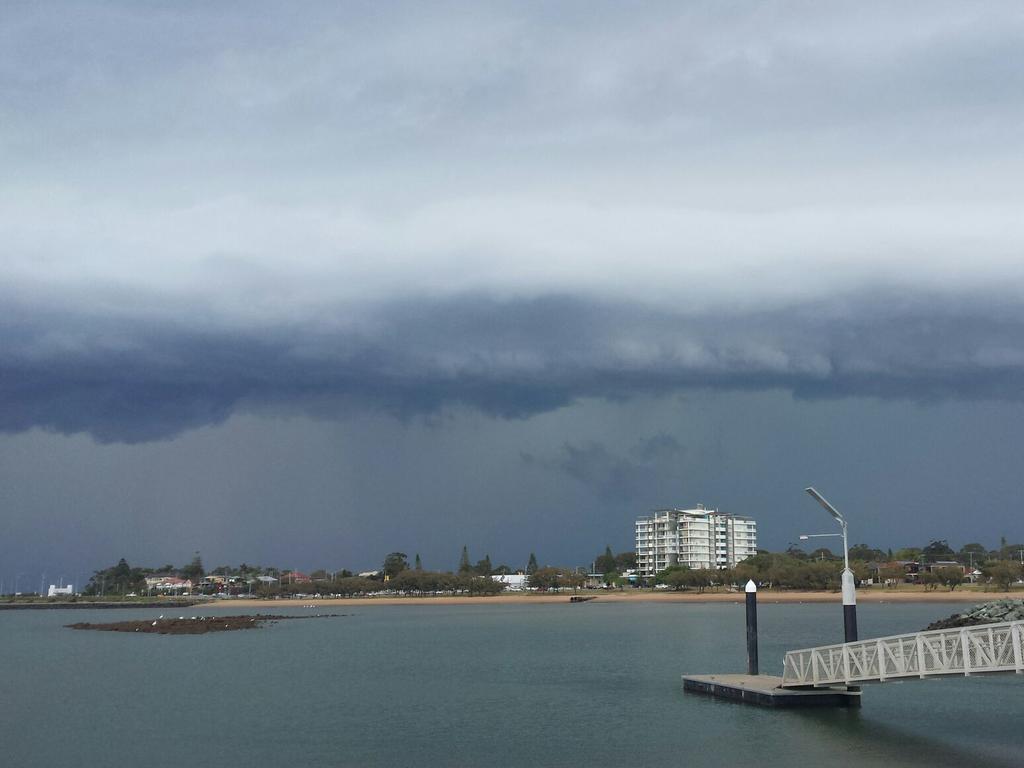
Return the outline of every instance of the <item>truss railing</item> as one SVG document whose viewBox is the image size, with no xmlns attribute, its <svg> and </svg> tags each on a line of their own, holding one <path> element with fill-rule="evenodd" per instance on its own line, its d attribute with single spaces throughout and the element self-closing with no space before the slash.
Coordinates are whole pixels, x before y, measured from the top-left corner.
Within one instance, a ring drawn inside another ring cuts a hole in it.
<svg viewBox="0 0 1024 768">
<path fill-rule="evenodd" d="M 978 673 L 1009 672 L 1024 673 L 1024 620 L 954 629 L 938 630 L 878 638 L 864 641 L 791 651 L 784 658 L 783 687 L 800 687 L 883 682 L 889 679 L 946 675 L 964 676 Z"/>
</svg>

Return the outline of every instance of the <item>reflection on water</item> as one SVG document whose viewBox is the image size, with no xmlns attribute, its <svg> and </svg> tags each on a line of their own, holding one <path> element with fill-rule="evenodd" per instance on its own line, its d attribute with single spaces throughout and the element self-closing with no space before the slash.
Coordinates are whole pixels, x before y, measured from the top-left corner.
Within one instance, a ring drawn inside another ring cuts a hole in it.
<svg viewBox="0 0 1024 768">
<path fill-rule="evenodd" d="M 930 702 L 922 704 L 923 712 L 906 712 L 903 725 L 880 722 L 877 715 L 856 710 L 808 711 L 797 713 L 806 720 L 809 727 L 820 730 L 823 738 L 832 741 L 838 754 L 847 756 L 849 764 L 863 764 L 857 761 L 865 756 L 879 763 L 896 760 L 903 765 L 960 766 L 976 764 L 980 761 L 992 768 L 1019 768 L 1022 758 L 1016 753 L 1021 740 L 1006 741 L 1010 725 L 1005 718 L 988 718 L 989 723 L 1003 720 L 997 732 L 990 733 L 995 743 L 967 748 L 950 739 L 950 725 L 943 724 L 941 708 L 937 709 Z M 972 717 L 965 719 L 955 709 L 945 714 L 957 718 L 953 731 L 970 730 Z M 921 726 L 922 730 L 912 730 L 911 723 Z"/>
<path fill-rule="evenodd" d="M 691 766 L 821 764 L 867 766 L 1019 765 L 1024 739 L 1015 718 L 1024 682 L 1015 676 L 893 683 L 865 687 L 862 710 L 774 711 L 682 693 L 680 674 L 740 671 L 745 661 L 742 606 L 603 603 L 599 600 L 580 605 L 371 606 L 354 602 L 344 618 L 280 624 L 266 630 L 195 637 L 136 636 L 65 631 L 68 611 L 4 612 L 0 616 L 6 694 L 0 698 L 0 729 L 6 764 L 25 768 L 140 763 L 154 767 L 197 764 L 337 766 L 546 766 L 680 764 Z M 763 605 L 760 614 L 762 668 L 778 674 L 784 650 L 835 641 L 842 630 L 839 605 Z M 942 605 L 861 605 L 861 634 L 866 637 L 914 630 L 950 612 Z M 75 611 L 72 620 L 149 617 L 152 611 Z"/>
</svg>

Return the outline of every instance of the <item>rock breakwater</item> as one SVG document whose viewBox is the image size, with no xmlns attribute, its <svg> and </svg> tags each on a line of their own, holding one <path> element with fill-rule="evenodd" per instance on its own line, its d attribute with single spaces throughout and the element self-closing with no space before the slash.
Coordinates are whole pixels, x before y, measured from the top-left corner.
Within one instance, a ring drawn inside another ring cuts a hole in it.
<svg viewBox="0 0 1024 768">
<path fill-rule="evenodd" d="M 1003 599 L 978 605 L 966 612 L 956 614 L 933 623 L 926 627 L 925 631 L 956 628 L 1011 621 L 1024 621 L 1024 600 L 1018 599 Z"/>
<path fill-rule="evenodd" d="M 166 618 L 162 616 L 155 619 L 100 623 L 80 622 L 64 626 L 71 629 L 122 632 L 135 632 L 156 634 L 187 635 L 194 635 L 259 628 L 265 624 L 284 620 L 339 617 L 344 614 L 319 614 L 312 616 L 302 616 L 255 614 L 256 615 L 175 617 Z"/>
</svg>

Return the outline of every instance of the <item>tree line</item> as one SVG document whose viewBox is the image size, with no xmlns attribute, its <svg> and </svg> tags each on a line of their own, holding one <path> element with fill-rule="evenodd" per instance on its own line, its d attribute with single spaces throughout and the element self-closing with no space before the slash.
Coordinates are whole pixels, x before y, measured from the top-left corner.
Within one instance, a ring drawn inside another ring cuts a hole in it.
<svg viewBox="0 0 1024 768">
<path fill-rule="evenodd" d="M 656 574 L 655 582 L 673 589 L 703 591 L 710 588 L 727 587 L 739 588 L 749 580 L 768 588 L 802 590 L 838 590 L 841 585 L 841 573 L 845 565 L 841 558 L 815 559 L 794 557 L 791 553 L 760 552 L 755 556 L 745 559 L 731 569 L 692 569 L 677 564 Z M 924 586 L 926 590 L 944 588 L 954 590 L 967 580 L 964 568 L 957 566 L 947 566 L 914 572 L 899 563 L 871 563 L 861 560 L 851 560 L 850 566 L 858 582 L 877 581 L 893 589 L 910 579 Z M 977 565 L 981 583 L 1007 591 L 1024 576 L 1024 569 L 1019 562 L 1010 560 L 989 560 Z"/>
<path fill-rule="evenodd" d="M 956 551 L 946 539 L 933 540 L 925 546 L 883 550 L 871 547 L 865 544 L 857 544 L 849 547 L 849 558 L 853 560 L 875 563 L 899 561 L 911 561 L 929 563 L 950 561 L 969 567 L 995 561 L 1013 561 L 1024 562 L 1024 544 L 1008 543 L 1006 538 L 1002 536 L 999 547 L 989 548 L 978 542 L 966 543 Z M 819 548 L 808 553 L 792 544 L 786 553 L 799 559 L 828 559 L 837 557 L 827 548 Z"/>
<path fill-rule="evenodd" d="M 372 575 L 359 577 L 346 569 L 312 571 L 309 582 L 259 582 L 257 576 L 284 577 L 291 570 L 259 565 L 218 566 L 207 572 L 198 553 L 180 568 L 169 564 L 154 568 L 132 566 L 123 558 L 115 565 L 96 571 L 82 592 L 87 595 L 123 595 L 145 593 L 147 576 L 171 575 L 190 580 L 196 585 L 206 574 L 234 578 L 246 584 L 246 589 L 259 596 L 313 593 L 355 595 L 378 592 L 494 594 L 504 588 L 490 576 L 526 572 L 529 587 L 540 590 L 579 588 L 585 583 L 584 568 L 540 566 L 535 553 L 530 553 L 525 569 L 518 570 L 505 564 L 493 565 L 489 554 L 473 563 L 466 546 L 462 547 L 455 571 L 432 571 L 425 569 L 418 552 L 410 564 L 407 554 L 395 551 L 385 556 L 381 568 Z M 928 589 L 955 589 L 966 580 L 963 567 L 934 565 L 949 562 L 979 570 L 982 582 L 1007 590 L 1024 575 L 1024 544 L 1010 544 L 1003 538 L 997 548 L 990 549 L 974 541 L 954 550 L 946 540 L 935 540 L 923 547 L 882 550 L 860 543 L 849 548 L 851 567 L 858 581 L 873 579 L 894 587 L 909 577 L 900 560 L 922 564 L 914 579 Z M 711 588 L 742 585 L 749 579 L 770 588 L 819 590 L 839 589 L 842 559 L 826 547 L 807 552 L 792 544 L 784 553 L 763 551 L 728 570 L 705 570 L 675 566 L 656 575 L 655 582 L 673 589 L 702 591 Z M 614 553 L 609 545 L 592 560 L 590 571 L 603 575 L 605 585 L 624 587 L 629 584 L 624 575 L 637 567 L 635 552 Z"/>
</svg>

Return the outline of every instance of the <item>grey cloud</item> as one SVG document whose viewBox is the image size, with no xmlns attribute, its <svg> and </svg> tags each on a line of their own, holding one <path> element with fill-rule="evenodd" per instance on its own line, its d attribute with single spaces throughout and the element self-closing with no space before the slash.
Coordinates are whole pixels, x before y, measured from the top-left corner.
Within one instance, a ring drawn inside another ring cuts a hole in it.
<svg viewBox="0 0 1024 768">
<path fill-rule="evenodd" d="M 538 457 L 528 453 L 521 454 L 524 463 L 563 473 L 585 485 L 606 500 L 618 501 L 633 500 L 651 493 L 666 476 L 678 479 L 680 471 L 676 464 L 685 452 L 685 448 L 673 437 L 665 432 L 640 439 L 624 454 L 618 454 L 599 441 L 592 441 L 581 444 L 566 442 L 556 456 Z"/>
<path fill-rule="evenodd" d="M 464 405 L 501 418 L 525 418 L 589 398 L 616 400 L 696 388 L 791 391 L 799 397 L 1020 398 L 1024 356 L 1020 258 L 1020 77 L 1024 21 L 1015 4 L 725 5 L 658 3 L 478 4 L 308 5 L 300 15 L 276 5 L 182 4 L 159 10 L 128 4 L 7 5 L 0 9 L 0 147 L 6 172 L 0 183 L 0 431 L 86 432 L 103 441 L 156 440 L 248 410 L 297 409 L 327 419 L 366 407 L 413 418 Z"/>
<path fill-rule="evenodd" d="M 648 438 L 644 438 L 631 449 L 631 454 L 640 460 L 646 462 L 669 461 L 679 459 L 685 452 L 685 448 L 673 436 L 663 432 Z"/>
<path fill-rule="evenodd" d="M 239 410 L 300 409 L 321 418 L 339 418 L 354 409 L 377 409 L 407 418 L 438 413 L 450 406 L 468 406 L 500 418 L 522 418 L 563 407 L 584 398 L 622 399 L 699 388 L 756 390 L 783 389 L 808 398 L 860 396 L 925 400 L 952 398 L 1020 400 L 1024 391 L 1024 315 L 1014 307 L 878 295 L 762 313 L 705 313 L 695 316 L 620 303 L 589 301 L 561 296 L 516 300 L 466 296 L 442 301 L 393 303 L 365 311 L 361 321 L 304 323 L 245 330 L 216 329 L 177 322 L 51 313 L 41 318 L 12 305 L 0 329 L 0 429 L 13 433 L 35 427 L 66 433 L 87 432 L 102 441 L 144 441 L 172 436 L 184 430 L 218 422 Z M 635 454 L 644 461 L 677 450 L 670 442 L 654 438 Z"/>
<path fill-rule="evenodd" d="M 6 36 L 0 38 L 0 69 L 10 121 L 8 140 L 27 153 L 41 153 L 38 121 L 47 122 L 45 150 L 81 162 L 80 147 L 106 147 L 105 164 L 127 143 L 145 155 L 148 167 L 172 172 L 175 160 L 196 172 L 215 165 L 235 175 L 240 160 L 258 160 L 276 178 L 290 169 L 309 175 L 326 164 L 346 171 L 408 158 L 410 143 L 440 150 L 446 162 L 512 149 L 524 160 L 541 145 L 560 148 L 567 138 L 594 148 L 613 146 L 636 157 L 654 151 L 676 155 L 685 141 L 700 140 L 698 155 L 711 145 L 733 146 L 737 139 L 856 126 L 878 140 L 860 143 L 912 151 L 919 136 L 903 134 L 909 123 L 958 143 L 984 135 L 986 127 L 964 119 L 949 134 L 934 129 L 936 115 L 982 108 L 1018 116 L 1022 24 L 1014 4 L 991 3 L 966 9 L 962 3 L 754 6 L 650 3 L 639 9 L 615 3 L 581 3 L 562 6 L 477 4 L 469 14 L 462 5 L 391 4 L 386 11 L 359 5 L 307 4 L 301 19 L 273 5 L 196 7 L 161 13 L 124 5 L 4 8 Z M 832 157 L 848 155 L 858 142 L 843 142 Z"/>
<path fill-rule="evenodd" d="M 612 499 L 624 500 L 634 498 L 642 487 L 649 482 L 651 474 L 647 468 L 612 453 L 601 443 L 591 443 L 581 446 L 566 443 L 563 449 L 564 453 L 557 462 L 558 469 L 579 481 L 592 487 L 603 496 Z"/>
</svg>

